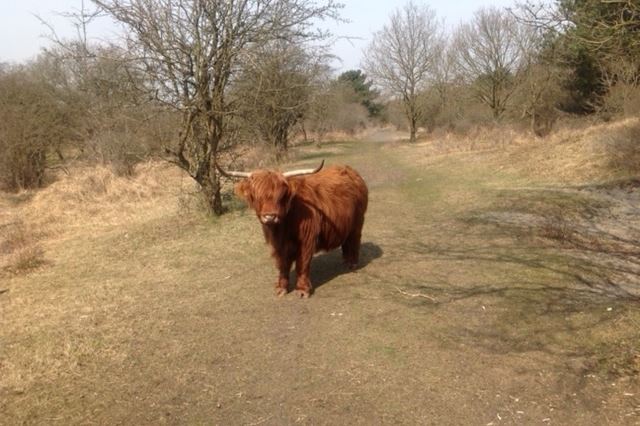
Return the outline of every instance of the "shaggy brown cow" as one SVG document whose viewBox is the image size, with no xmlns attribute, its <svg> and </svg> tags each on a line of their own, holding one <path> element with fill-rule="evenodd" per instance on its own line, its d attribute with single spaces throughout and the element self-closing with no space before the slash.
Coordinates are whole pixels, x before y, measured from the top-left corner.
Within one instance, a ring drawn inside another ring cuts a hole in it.
<svg viewBox="0 0 640 426">
<path fill-rule="evenodd" d="M 317 169 L 311 170 L 299 170 L 283 173 L 271 170 L 257 170 L 250 173 L 219 171 L 229 177 L 244 178 L 234 186 L 236 194 L 245 200 L 250 207 L 254 209 L 262 226 L 266 241 L 271 245 L 279 273 L 275 292 L 280 296 L 288 292 L 290 267 L 295 260 L 297 273 L 296 292 L 300 297 L 308 297 L 313 290 L 309 275 L 312 256 L 317 252 L 330 250 L 341 246 L 344 260 L 352 270 L 357 267 L 364 216 L 368 201 L 368 189 L 360 175 L 349 166 L 334 166 L 321 170 L 324 160 Z"/>
</svg>

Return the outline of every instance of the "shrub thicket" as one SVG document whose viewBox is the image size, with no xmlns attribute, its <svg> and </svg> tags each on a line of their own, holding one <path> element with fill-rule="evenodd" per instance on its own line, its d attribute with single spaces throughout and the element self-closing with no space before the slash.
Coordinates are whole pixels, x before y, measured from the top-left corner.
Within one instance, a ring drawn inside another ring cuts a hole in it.
<svg viewBox="0 0 640 426">
<path fill-rule="evenodd" d="M 65 140 L 71 137 L 70 116 L 64 104 L 58 100 L 52 88 L 34 76 L 25 67 L 15 67 L 0 74 L 0 185 L 4 190 L 15 191 L 43 186 L 44 174 L 47 167 L 47 156 L 53 151 L 58 149 Z"/>
</svg>

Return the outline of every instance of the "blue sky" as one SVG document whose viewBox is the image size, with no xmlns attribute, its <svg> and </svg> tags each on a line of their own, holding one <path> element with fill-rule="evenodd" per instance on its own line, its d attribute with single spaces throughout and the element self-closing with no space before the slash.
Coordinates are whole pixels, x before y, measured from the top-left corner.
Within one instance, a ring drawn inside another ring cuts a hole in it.
<svg viewBox="0 0 640 426">
<path fill-rule="evenodd" d="M 43 36 L 49 31 L 32 15 L 37 14 L 53 25 L 60 36 L 73 37 L 75 29 L 68 21 L 54 13 L 80 9 L 81 0 L 0 0 L 0 62 L 22 62 L 35 57 L 41 48 L 50 42 Z M 341 0 L 346 5 L 341 14 L 350 23 L 328 24 L 332 31 L 338 38 L 332 52 L 343 60 L 334 64 L 338 70 L 358 68 L 362 57 L 362 49 L 366 47 L 373 33 L 381 29 L 393 11 L 404 4 L 405 0 Z M 478 8 L 485 6 L 507 7 L 513 5 L 514 0 L 431 0 L 423 1 L 436 11 L 438 18 L 443 19 L 448 27 L 452 27 L 461 21 L 468 19 Z M 99 22 L 89 28 L 89 35 L 98 38 L 110 38 L 114 33 L 114 28 L 106 22 Z M 86 5 L 90 5 L 90 0 L 85 0 Z M 413 0 L 418 4 L 423 0 Z"/>
</svg>

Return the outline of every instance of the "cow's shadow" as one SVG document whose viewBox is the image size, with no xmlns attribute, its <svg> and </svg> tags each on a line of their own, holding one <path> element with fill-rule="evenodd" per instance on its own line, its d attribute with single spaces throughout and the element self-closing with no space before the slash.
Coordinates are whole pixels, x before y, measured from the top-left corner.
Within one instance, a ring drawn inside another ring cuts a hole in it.
<svg viewBox="0 0 640 426">
<path fill-rule="evenodd" d="M 311 265 L 310 277 L 314 290 L 331 281 L 342 274 L 353 272 L 348 266 L 344 264 L 342 257 L 342 253 L 340 249 L 336 249 L 329 252 L 317 254 L 312 260 Z M 360 270 L 376 259 L 380 258 L 384 251 L 377 245 L 371 242 L 361 243 L 360 256 L 358 267 L 355 271 Z M 291 283 L 295 283 L 296 275 L 293 271 Z"/>
</svg>

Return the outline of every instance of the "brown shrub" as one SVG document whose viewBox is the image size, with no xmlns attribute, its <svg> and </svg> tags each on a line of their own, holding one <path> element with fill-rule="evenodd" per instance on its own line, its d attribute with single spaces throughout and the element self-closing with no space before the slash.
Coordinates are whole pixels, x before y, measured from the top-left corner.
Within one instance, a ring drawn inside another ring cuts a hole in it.
<svg viewBox="0 0 640 426">
<path fill-rule="evenodd" d="M 17 68 L 5 73 L 0 73 L 0 189 L 15 191 L 22 189 L 39 187 L 43 185 L 47 153 L 59 145 L 69 132 L 68 117 L 62 107 L 46 84 L 30 75 L 25 69 Z"/>
<path fill-rule="evenodd" d="M 555 211 L 548 215 L 540 226 L 537 233 L 543 238 L 556 241 L 560 244 L 568 244 L 574 237 L 575 230 L 561 212 Z"/>
<path fill-rule="evenodd" d="M 603 98 L 602 112 L 606 115 L 620 116 L 625 117 L 632 117 L 640 115 L 640 87 L 636 84 L 628 84 L 621 82 L 612 86 L 607 94 Z"/>
<path fill-rule="evenodd" d="M 0 269 L 14 274 L 25 273 L 40 266 L 44 263 L 44 251 L 40 244 L 38 235 L 27 227 L 22 221 L 6 224 L 0 227 Z"/>
<path fill-rule="evenodd" d="M 614 131 L 603 136 L 608 158 L 608 166 L 615 171 L 625 174 L 636 175 L 640 173 L 640 123 L 636 120 L 620 127 Z"/>
</svg>

